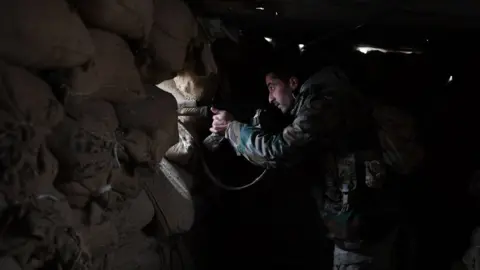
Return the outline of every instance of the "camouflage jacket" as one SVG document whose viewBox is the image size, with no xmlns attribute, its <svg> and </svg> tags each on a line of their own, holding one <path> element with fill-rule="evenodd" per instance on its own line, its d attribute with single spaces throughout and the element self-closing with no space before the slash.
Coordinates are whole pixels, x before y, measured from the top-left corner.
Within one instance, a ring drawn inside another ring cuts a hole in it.
<svg viewBox="0 0 480 270">
<path fill-rule="evenodd" d="M 315 156 L 319 156 L 320 152 L 341 151 L 346 147 L 341 144 L 346 141 L 345 135 L 348 131 L 351 119 L 345 120 L 344 104 L 344 97 L 350 96 L 351 88 L 345 75 L 335 68 L 325 68 L 305 82 L 296 94 L 295 103 L 290 112 L 294 121 L 281 132 L 275 134 L 264 132 L 261 128 L 251 125 L 234 121 L 230 123 L 225 135 L 237 152 L 253 163 L 266 168 L 291 167 L 303 162 L 309 158 L 309 153 L 316 152 Z M 348 96 L 343 94 L 348 92 Z M 354 111 L 348 108 L 349 111 Z"/>
<path fill-rule="evenodd" d="M 362 239 L 358 232 L 364 230 L 361 225 L 365 215 L 359 215 L 358 210 L 378 213 L 369 201 L 370 195 L 365 195 L 364 191 L 380 187 L 384 177 L 385 171 L 381 157 L 381 151 L 377 151 L 370 140 L 377 137 L 367 132 L 371 118 L 362 97 L 351 86 L 346 76 L 338 69 L 331 67 L 322 70 L 305 82 L 296 95 L 296 101 L 290 113 L 294 120 L 279 133 L 267 133 L 259 127 L 234 121 L 229 124 L 225 135 L 238 153 L 257 165 L 267 168 L 293 168 L 297 171 L 309 171 L 308 175 L 318 178 L 309 182 L 317 186 L 316 197 L 323 218 L 333 238 L 351 241 Z"/>
</svg>

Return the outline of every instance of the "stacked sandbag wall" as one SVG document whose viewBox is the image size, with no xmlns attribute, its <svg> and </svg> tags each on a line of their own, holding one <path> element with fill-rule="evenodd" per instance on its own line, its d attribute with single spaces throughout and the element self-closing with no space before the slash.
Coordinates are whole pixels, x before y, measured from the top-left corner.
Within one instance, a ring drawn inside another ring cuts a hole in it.
<svg viewBox="0 0 480 270">
<path fill-rule="evenodd" d="M 145 182 L 155 178 L 154 169 L 169 148 L 178 143 L 177 102 L 172 95 L 154 86 L 171 77 L 184 68 L 185 58 L 198 31 L 195 19 L 186 5 L 180 0 L 0 0 L 0 135 L 0 266 L 1 270 L 22 269 L 160 269 L 162 262 L 157 253 L 157 240 L 141 231 L 154 220 L 157 210 L 152 201 L 152 192 L 145 190 Z M 151 177 L 145 177 L 145 169 L 150 173 Z"/>
</svg>

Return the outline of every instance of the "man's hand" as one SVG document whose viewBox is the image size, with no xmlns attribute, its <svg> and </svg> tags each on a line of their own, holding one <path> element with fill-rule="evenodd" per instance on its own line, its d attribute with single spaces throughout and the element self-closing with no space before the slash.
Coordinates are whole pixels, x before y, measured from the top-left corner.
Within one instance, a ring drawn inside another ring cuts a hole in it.
<svg viewBox="0 0 480 270">
<path fill-rule="evenodd" d="M 212 107 L 211 110 L 214 115 L 213 118 L 212 126 L 210 129 L 211 133 L 224 134 L 228 126 L 228 124 L 234 120 L 233 116 L 228 112 L 223 110 L 219 110 L 215 108 Z"/>
</svg>

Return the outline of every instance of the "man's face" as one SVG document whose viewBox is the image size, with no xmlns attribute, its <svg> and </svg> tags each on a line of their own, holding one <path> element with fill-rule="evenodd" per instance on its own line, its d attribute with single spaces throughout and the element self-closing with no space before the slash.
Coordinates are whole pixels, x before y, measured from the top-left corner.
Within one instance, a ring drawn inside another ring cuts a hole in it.
<svg viewBox="0 0 480 270">
<path fill-rule="evenodd" d="M 284 113 L 287 113 L 293 104 L 294 100 L 293 92 L 297 88 L 298 84 L 298 80 L 294 77 L 290 78 L 288 84 L 278 78 L 273 74 L 271 73 L 266 76 L 266 84 L 268 88 L 269 92 L 269 102 L 278 108 Z"/>
</svg>

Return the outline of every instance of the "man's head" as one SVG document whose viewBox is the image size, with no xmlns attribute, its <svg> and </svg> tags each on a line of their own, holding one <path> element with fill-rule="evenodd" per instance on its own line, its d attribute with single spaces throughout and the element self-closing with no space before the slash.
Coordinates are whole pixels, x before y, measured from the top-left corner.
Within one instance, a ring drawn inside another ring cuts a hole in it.
<svg viewBox="0 0 480 270">
<path fill-rule="evenodd" d="M 295 100 L 294 93 L 300 88 L 301 84 L 299 77 L 296 72 L 297 66 L 295 62 L 291 61 L 287 61 L 275 66 L 269 70 L 265 77 L 266 84 L 269 91 L 269 102 L 279 108 L 283 113 L 287 113 L 293 105 Z"/>
<path fill-rule="evenodd" d="M 294 96 L 294 92 L 299 86 L 299 82 L 297 77 L 291 77 L 287 79 L 282 79 L 272 72 L 267 74 L 265 79 L 269 92 L 269 102 L 278 108 L 284 113 L 288 112 L 295 100 Z"/>
</svg>

